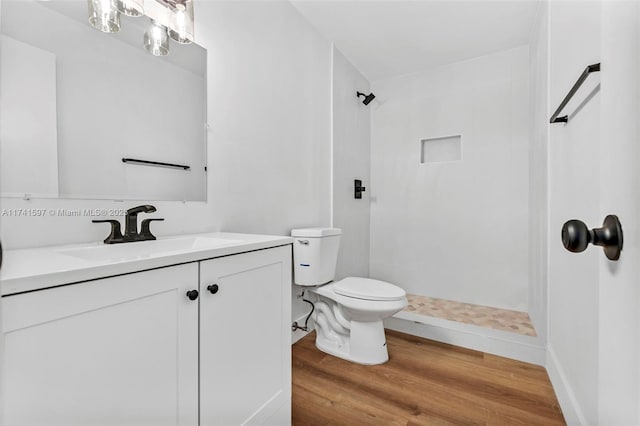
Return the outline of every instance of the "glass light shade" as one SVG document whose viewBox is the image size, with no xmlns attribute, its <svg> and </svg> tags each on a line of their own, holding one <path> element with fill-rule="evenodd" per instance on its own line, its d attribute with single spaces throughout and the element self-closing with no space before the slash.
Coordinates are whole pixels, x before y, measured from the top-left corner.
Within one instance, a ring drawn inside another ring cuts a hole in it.
<svg viewBox="0 0 640 426">
<path fill-rule="evenodd" d="M 169 39 L 166 28 L 158 23 L 152 20 L 151 24 L 145 33 L 144 38 L 144 45 L 147 51 L 148 51 L 155 56 L 166 56 L 169 52 Z"/>
<path fill-rule="evenodd" d="M 182 44 L 188 44 L 192 43 L 192 42 L 188 35 L 187 29 L 187 25 L 189 24 L 187 7 L 183 4 L 177 4 L 175 13 L 174 28 L 169 28 L 168 31 L 169 36 L 175 41 Z"/>
<path fill-rule="evenodd" d="M 125 15 L 133 17 L 138 17 L 144 15 L 144 0 L 116 0 L 115 5 L 118 11 Z"/>
<path fill-rule="evenodd" d="M 89 22 L 93 28 L 106 33 L 117 33 L 120 29 L 120 13 L 113 7 L 112 0 L 88 0 L 89 16 Z"/>
</svg>

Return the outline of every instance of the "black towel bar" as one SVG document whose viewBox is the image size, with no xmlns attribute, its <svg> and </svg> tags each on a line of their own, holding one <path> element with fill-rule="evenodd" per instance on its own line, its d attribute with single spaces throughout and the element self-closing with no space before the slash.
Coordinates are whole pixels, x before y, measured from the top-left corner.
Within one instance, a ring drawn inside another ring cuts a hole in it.
<svg viewBox="0 0 640 426">
<path fill-rule="evenodd" d="M 176 168 L 184 170 L 190 170 L 190 166 L 184 165 L 152 161 L 144 160 L 129 158 L 122 158 L 122 163 L 129 163 L 141 165 L 155 166 L 160 167 L 172 168 Z"/>
<path fill-rule="evenodd" d="M 558 116 L 562 110 L 567 104 L 575 94 L 587 78 L 591 73 L 600 71 L 600 63 L 587 66 L 578 79 L 569 92 L 565 97 L 548 122 L 553 123 L 564 122 L 568 122 L 568 115 L 566 115 L 559 117 Z"/>
</svg>

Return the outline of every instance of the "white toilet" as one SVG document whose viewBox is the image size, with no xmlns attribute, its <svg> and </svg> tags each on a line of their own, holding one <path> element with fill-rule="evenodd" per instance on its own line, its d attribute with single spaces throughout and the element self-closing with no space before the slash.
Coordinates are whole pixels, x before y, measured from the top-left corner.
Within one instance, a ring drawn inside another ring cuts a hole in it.
<svg viewBox="0 0 640 426">
<path fill-rule="evenodd" d="M 308 228 L 292 230 L 291 234 L 294 239 L 294 283 L 308 288 L 315 296 L 313 317 L 317 334 L 316 345 L 322 351 L 341 358 L 358 363 L 371 365 L 384 363 L 389 359 L 382 320 L 391 316 L 406 307 L 407 302 L 405 290 L 386 282 L 366 278 L 350 277 L 334 282 L 341 230 L 336 228 Z"/>
</svg>

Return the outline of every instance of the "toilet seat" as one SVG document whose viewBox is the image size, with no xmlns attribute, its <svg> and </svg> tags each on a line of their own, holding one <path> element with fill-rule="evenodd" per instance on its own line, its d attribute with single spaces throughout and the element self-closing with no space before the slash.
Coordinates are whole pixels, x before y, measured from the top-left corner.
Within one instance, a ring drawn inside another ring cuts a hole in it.
<svg viewBox="0 0 640 426">
<path fill-rule="evenodd" d="M 317 287 L 310 288 L 310 292 L 323 296 L 336 302 L 343 308 L 351 310 L 382 313 L 385 312 L 390 312 L 394 313 L 406 307 L 407 300 L 404 296 L 399 299 L 387 300 L 370 300 L 342 295 L 335 292 L 335 287 L 338 282 L 333 282 Z"/>
<path fill-rule="evenodd" d="M 365 300 L 376 301 L 394 301 L 403 299 L 406 295 L 405 291 L 401 288 L 387 282 L 367 278 L 355 277 L 348 277 L 334 283 L 333 290 L 336 294 L 347 297 Z"/>
</svg>

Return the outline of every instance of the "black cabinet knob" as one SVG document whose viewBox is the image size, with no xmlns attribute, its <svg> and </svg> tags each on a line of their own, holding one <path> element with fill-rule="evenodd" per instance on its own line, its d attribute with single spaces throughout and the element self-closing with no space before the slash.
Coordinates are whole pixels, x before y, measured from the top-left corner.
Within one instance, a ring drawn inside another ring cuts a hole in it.
<svg viewBox="0 0 640 426">
<path fill-rule="evenodd" d="M 198 298 L 199 292 L 196 290 L 191 290 L 186 293 L 186 294 L 188 298 L 192 301 L 196 300 Z"/>
<path fill-rule="evenodd" d="M 216 294 L 219 290 L 219 286 L 217 284 L 214 284 L 207 286 L 207 290 L 212 294 Z"/>
<path fill-rule="evenodd" d="M 608 215 L 605 219 L 601 228 L 595 228 L 591 230 L 581 220 L 570 220 L 565 223 L 562 228 L 562 243 L 567 250 L 577 253 L 585 250 L 589 243 L 603 247 L 606 257 L 611 260 L 618 260 L 623 246 L 623 234 L 620 222 L 616 215 Z"/>
</svg>

